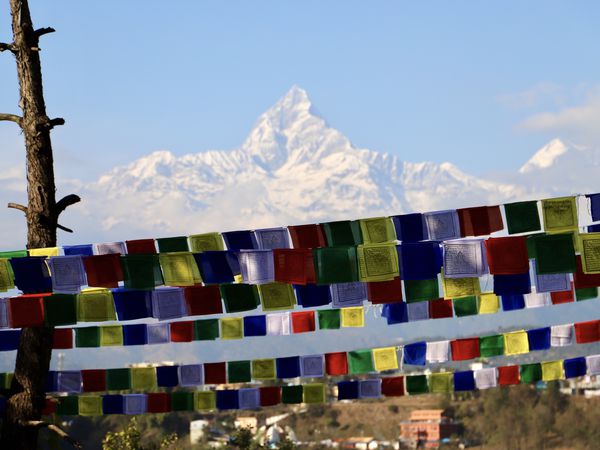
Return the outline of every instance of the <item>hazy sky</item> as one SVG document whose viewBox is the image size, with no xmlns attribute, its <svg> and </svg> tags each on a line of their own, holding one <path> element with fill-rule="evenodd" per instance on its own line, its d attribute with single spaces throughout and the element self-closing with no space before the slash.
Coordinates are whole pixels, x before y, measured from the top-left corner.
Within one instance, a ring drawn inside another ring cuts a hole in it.
<svg viewBox="0 0 600 450">
<path fill-rule="evenodd" d="M 600 64 L 595 47 L 600 40 L 599 2 L 530 1 L 478 2 L 237 1 L 115 1 L 87 2 L 30 0 L 35 26 L 54 26 L 58 31 L 41 42 L 47 106 L 51 116 L 65 117 L 68 123 L 53 134 L 59 177 L 96 178 L 102 171 L 158 149 L 171 149 L 175 154 L 236 147 L 241 143 L 259 115 L 295 84 L 307 90 L 320 113 L 358 146 L 395 153 L 407 160 L 452 161 L 468 172 L 480 174 L 493 170 L 514 170 L 549 139 L 559 136 L 588 146 L 600 141 L 596 117 L 600 114 Z M 0 54 L 0 112 L 17 112 L 18 92 L 14 63 L 9 54 Z M 22 139 L 13 123 L 0 123 L 0 148 L 5 167 L 22 166 Z M 0 5 L 0 41 L 10 40 L 8 1 Z"/>
</svg>

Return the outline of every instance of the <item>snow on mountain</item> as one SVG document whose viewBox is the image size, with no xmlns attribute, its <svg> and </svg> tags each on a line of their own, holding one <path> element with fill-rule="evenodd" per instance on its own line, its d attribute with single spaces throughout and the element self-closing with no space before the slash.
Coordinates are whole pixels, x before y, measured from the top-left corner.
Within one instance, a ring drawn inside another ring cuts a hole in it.
<svg viewBox="0 0 600 450">
<path fill-rule="evenodd" d="M 395 155 L 357 148 L 339 131 L 329 126 L 324 119 L 316 114 L 307 93 L 299 87 L 293 87 L 286 95 L 260 117 L 247 138 L 239 148 L 229 151 L 212 150 L 180 156 L 167 151 L 158 151 L 110 171 L 88 188 L 88 198 L 103 198 L 101 204 L 86 212 L 109 233 L 120 239 L 140 233 L 159 235 L 261 227 L 371 216 L 491 203 L 520 197 L 524 191 L 517 185 L 480 179 L 466 174 L 450 163 L 436 164 L 429 162 L 414 163 L 403 161 Z"/>
<path fill-rule="evenodd" d="M 554 139 L 539 150 L 519 169 L 519 173 L 524 174 L 531 172 L 537 169 L 544 169 L 552 166 L 556 159 L 567 152 L 568 148 L 560 139 Z"/>
</svg>

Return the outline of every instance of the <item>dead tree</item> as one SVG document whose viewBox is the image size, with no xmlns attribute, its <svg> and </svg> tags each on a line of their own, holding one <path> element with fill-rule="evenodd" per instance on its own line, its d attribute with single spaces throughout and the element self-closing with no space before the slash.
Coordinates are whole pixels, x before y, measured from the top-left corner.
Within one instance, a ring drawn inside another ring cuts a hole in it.
<svg viewBox="0 0 600 450">
<path fill-rule="evenodd" d="M 56 31 L 51 28 L 34 29 L 27 0 L 10 0 L 10 9 L 12 20 L 13 43 L 0 43 L 0 52 L 11 52 L 15 57 L 20 88 L 20 107 L 23 115 L 9 114 L 0 114 L 0 121 L 14 121 L 21 129 L 24 137 L 26 150 L 27 188 L 28 201 L 27 206 L 11 203 L 7 206 L 24 211 L 27 223 L 27 248 L 52 247 L 56 245 L 57 228 L 72 231 L 58 224 L 59 215 L 69 206 L 79 201 L 79 197 L 71 194 L 56 203 L 53 157 L 50 135 L 52 128 L 66 122 L 61 118 L 51 119 L 47 116 L 43 93 L 39 41 L 41 36 Z M 38 429 L 45 427 L 58 431 L 56 427 L 40 420 L 45 401 L 45 384 L 51 358 L 53 329 L 49 327 L 23 328 L 21 335 L 12 384 L 10 388 L 0 442 L 0 449 L 36 449 Z"/>
</svg>

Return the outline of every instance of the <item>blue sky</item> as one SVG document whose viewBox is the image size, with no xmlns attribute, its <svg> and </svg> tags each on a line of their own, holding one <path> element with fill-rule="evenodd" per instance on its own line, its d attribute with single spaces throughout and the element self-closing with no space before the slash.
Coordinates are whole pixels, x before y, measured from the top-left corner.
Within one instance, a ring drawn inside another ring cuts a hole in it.
<svg viewBox="0 0 600 450">
<path fill-rule="evenodd" d="M 476 2 L 238 1 L 118 1 L 87 2 L 31 0 L 35 26 L 54 26 L 58 31 L 41 42 L 47 105 L 51 116 L 66 117 L 67 125 L 54 133 L 58 175 L 95 178 L 101 172 L 157 149 L 171 149 L 175 154 L 238 147 L 258 116 L 295 84 L 307 90 L 320 113 L 358 146 L 395 153 L 410 161 L 451 161 L 470 173 L 483 174 L 492 170 L 515 170 L 549 139 L 558 136 L 588 145 L 597 143 L 590 119 L 599 108 L 600 63 L 594 48 L 600 37 L 597 21 L 600 5 L 595 2 Z M 4 53 L 0 57 L 0 112 L 18 112 L 17 84 L 13 59 Z M 21 137 L 13 123 L 0 123 L 0 140 L 5 166 L 22 164 Z M 3 2 L 0 11 L 0 40 L 9 40 L 8 2 Z"/>
</svg>

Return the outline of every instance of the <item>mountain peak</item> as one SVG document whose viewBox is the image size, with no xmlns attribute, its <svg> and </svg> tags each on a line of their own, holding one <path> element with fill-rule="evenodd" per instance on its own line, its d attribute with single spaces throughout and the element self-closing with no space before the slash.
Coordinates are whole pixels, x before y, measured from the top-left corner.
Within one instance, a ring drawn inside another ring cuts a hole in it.
<svg viewBox="0 0 600 450">
<path fill-rule="evenodd" d="M 544 169 L 552 166 L 556 159 L 568 151 L 568 147 L 562 140 L 555 138 L 537 151 L 519 170 L 519 173 L 524 174 L 537 169 Z"/>
</svg>

